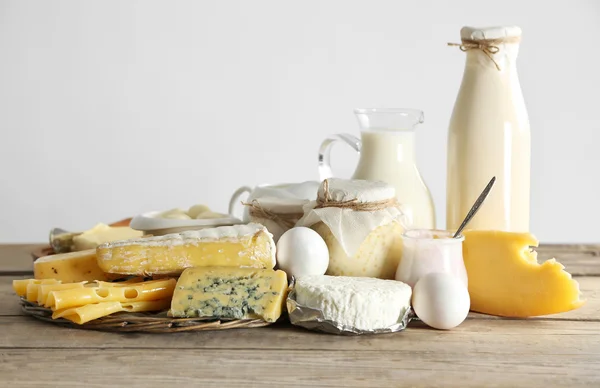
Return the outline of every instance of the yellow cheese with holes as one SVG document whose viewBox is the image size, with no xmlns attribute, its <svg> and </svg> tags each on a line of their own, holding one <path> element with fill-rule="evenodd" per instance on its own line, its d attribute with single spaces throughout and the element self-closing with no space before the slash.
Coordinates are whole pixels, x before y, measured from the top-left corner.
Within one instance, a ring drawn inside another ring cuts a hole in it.
<svg viewBox="0 0 600 388">
<path fill-rule="evenodd" d="M 585 303 L 580 298 L 579 284 L 564 270 L 564 266 L 552 259 L 541 264 L 537 263 L 537 253 L 529 248 L 538 246 L 537 238 L 528 233 L 513 233 L 497 231 L 466 231 L 463 246 L 463 256 L 468 275 L 468 287 L 471 300 L 471 311 L 509 317 L 530 317 L 558 313 L 576 309 Z"/>
<path fill-rule="evenodd" d="M 83 324 L 93 320 L 119 312 L 138 312 L 159 311 L 168 309 L 171 299 L 166 299 L 151 301 L 130 302 L 122 303 L 114 301 L 112 302 L 105 302 L 54 311 L 52 317 L 53 319 L 64 318 L 78 324 Z"/>
<path fill-rule="evenodd" d="M 174 317 L 201 317 L 223 319 L 239 319 L 258 318 L 270 322 L 274 322 L 280 317 L 285 300 L 288 286 L 286 273 L 280 270 L 244 268 L 218 267 L 198 267 L 185 270 L 179 279 L 172 299 L 170 315 Z"/>
<path fill-rule="evenodd" d="M 107 275 L 98 265 L 95 248 L 90 250 L 45 256 L 38 259 L 34 262 L 34 275 L 35 279 L 56 279 L 65 282 L 78 282 L 83 281 L 106 280 L 116 277 Z"/>
<path fill-rule="evenodd" d="M 94 303 L 109 302 L 134 302 L 164 299 L 171 299 L 175 288 L 176 280 L 172 278 L 110 287 L 89 287 L 73 288 L 53 291 L 49 293 L 46 303 L 46 306 L 56 310 L 60 310 Z"/>
<path fill-rule="evenodd" d="M 263 268 L 272 269 L 275 265 L 275 246 L 272 236 L 262 224 L 252 224 L 245 225 L 237 225 L 188 231 L 180 233 L 114 242 L 101 245 L 97 249 L 98 264 L 103 271 L 111 273 L 146 276 L 160 274 L 180 275 L 186 268 L 195 267 L 218 266 Z"/>
<path fill-rule="evenodd" d="M 60 284 L 61 281 L 54 279 L 17 279 L 13 281 L 13 288 L 18 296 L 23 297 L 27 295 L 27 289 L 30 284 Z"/>
</svg>

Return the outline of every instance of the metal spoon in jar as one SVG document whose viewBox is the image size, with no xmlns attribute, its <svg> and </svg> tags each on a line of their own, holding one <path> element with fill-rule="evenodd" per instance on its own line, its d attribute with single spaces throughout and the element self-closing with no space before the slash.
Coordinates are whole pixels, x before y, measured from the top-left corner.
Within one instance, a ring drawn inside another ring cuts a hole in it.
<svg viewBox="0 0 600 388">
<path fill-rule="evenodd" d="M 462 223 L 453 236 L 453 238 L 458 238 L 463 230 L 475 215 L 487 197 L 491 190 L 495 182 L 496 178 L 497 177 L 493 177 L 479 196 L 470 210 L 466 216 Z"/>
</svg>

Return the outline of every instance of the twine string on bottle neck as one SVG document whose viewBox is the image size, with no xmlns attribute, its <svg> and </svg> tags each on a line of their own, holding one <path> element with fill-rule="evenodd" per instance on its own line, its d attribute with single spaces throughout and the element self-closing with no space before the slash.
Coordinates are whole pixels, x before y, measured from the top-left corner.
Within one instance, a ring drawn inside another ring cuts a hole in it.
<svg viewBox="0 0 600 388">
<path fill-rule="evenodd" d="M 516 43 L 520 41 L 520 37 L 512 37 L 497 39 L 488 39 L 476 40 L 462 39 L 462 43 L 447 43 L 448 46 L 459 47 L 461 51 L 466 52 L 470 50 L 481 50 L 494 64 L 497 70 L 500 71 L 501 69 L 498 63 L 494 58 L 493 55 L 498 53 L 500 49 L 498 45 L 502 44 L 511 43 Z"/>
</svg>

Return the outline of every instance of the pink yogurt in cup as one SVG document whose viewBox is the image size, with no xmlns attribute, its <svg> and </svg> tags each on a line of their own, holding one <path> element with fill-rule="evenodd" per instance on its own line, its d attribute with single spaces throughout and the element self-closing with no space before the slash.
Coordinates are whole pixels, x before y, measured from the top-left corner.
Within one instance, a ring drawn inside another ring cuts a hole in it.
<svg viewBox="0 0 600 388">
<path fill-rule="evenodd" d="M 396 272 L 395 279 L 403 282 L 413 287 L 420 278 L 429 273 L 436 272 L 444 272 L 452 274 L 461 280 L 468 288 L 468 281 L 467 274 L 463 259 L 462 250 L 462 244 L 465 238 L 462 235 L 457 238 L 452 237 L 454 232 L 439 230 L 416 229 L 406 231 L 403 235 L 403 251 L 401 260 Z"/>
</svg>

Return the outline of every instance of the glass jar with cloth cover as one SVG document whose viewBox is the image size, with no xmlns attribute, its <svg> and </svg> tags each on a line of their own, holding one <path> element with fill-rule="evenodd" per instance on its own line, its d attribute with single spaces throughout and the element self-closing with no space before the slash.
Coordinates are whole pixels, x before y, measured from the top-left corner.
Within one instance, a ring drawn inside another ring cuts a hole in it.
<svg viewBox="0 0 600 388">
<path fill-rule="evenodd" d="M 323 181 L 319 188 L 316 201 L 312 201 L 304 206 L 304 215 L 295 226 L 311 227 L 324 239 L 329 249 L 330 259 L 327 274 L 341 276 L 374 277 L 393 280 L 402 252 L 402 234 L 405 229 L 406 220 L 400 205 L 397 201 L 394 187 L 384 182 L 331 178 Z"/>
</svg>

